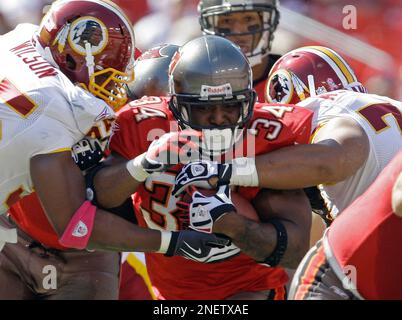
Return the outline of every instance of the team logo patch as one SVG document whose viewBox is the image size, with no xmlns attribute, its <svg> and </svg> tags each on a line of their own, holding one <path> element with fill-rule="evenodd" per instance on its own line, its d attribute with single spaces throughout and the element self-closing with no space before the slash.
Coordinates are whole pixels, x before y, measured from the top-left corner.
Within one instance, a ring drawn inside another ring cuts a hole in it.
<svg viewBox="0 0 402 320">
<path fill-rule="evenodd" d="M 285 70 L 278 70 L 270 77 L 268 81 L 266 86 L 266 90 L 265 94 L 268 101 L 275 103 L 282 103 L 286 104 L 290 102 L 292 98 L 294 89 L 290 74 Z"/>
<path fill-rule="evenodd" d="M 85 16 L 75 20 L 71 24 L 68 36 L 68 41 L 72 49 L 76 52 L 82 55 L 86 55 L 86 43 L 90 43 L 91 53 L 94 55 L 98 54 L 103 51 L 107 43 L 108 39 L 108 32 L 106 27 L 103 22 L 98 19 L 94 17 L 89 16 Z"/>
</svg>

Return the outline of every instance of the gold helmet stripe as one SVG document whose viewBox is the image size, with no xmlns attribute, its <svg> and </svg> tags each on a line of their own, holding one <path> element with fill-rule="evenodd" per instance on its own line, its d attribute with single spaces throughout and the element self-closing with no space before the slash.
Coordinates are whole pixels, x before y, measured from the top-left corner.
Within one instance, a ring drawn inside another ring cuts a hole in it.
<svg viewBox="0 0 402 320">
<path fill-rule="evenodd" d="M 340 57 L 337 53 L 332 50 L 331 49 L 320 46 L 312 46 L 308 48 L 314 49 L 325 54 L 327 56 L 335 63 L 342 72 L 345 77 L 346 77 L 348 84 L 355 82 L 357 82 L 357 79 L 352 70 L 342 57 Z"/>
</svg>

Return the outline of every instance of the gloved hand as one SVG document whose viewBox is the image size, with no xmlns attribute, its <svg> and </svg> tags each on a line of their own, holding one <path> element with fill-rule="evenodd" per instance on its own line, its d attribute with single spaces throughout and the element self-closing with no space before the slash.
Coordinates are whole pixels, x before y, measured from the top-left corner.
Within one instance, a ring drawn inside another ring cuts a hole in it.
<svg viewBox="0 0 402 320">
<path fill-rule="evenodd" d="M 188 186 L 192 185 L 194 186 L 208 189 L 223 185 L 228 185 L 232 176 L 232 163 L 227 163 L 219 164 L 219 163 L 207 160 L 198 161 L 192 162 L 183 167 L 180 173 L 176 177 L 175 186 L 172 192 L 172 194 L 176 196 L 185 190 Z"/>
<path fill-rule="evenodd" d="M 72 156 L 74 161 L 79 167 L 81 171 L 86 170 L 94 166 L 100 162 L 104 155 L 102 145 L 101 147 L 101 142 L 97 139 L 86 137 L 76 143 L 72 148 Z"/>
<path fill-rule="evenodd" d="M 240 249 L 234 245 L 228 237 L 220 235 L 203 233 L 190 230 L 183 230 L 178 232 L 174 231 L 171 238 L 168 249 L 165 254 L 167 256 L 181 256 L 197 262 L 207 263 L 223 261 L 236 255 L 240 252 Z"/>
<path fill-rule="evenodd" d="M 165 171 L 170 167 L 180 163 L 185 164 L 194 159 L 199 159 L 199 145 L 202 133 L 194 130 L 182 130 L 184 131 L 166 133 L 158 139 L 153 141 L 146 152 L 127 162 L 127 169 L 132 177 L 136 180 L 142 182 L 152 173 Z"/>
<path fill-rule="evenodd" d="M 213 224 L 227 213 L 236 211 L 236 209 L 230 198 L 230 188 L 227 184 L 220 187 L 216 193 L 210 196 L 207 196 L 198 191 L 193 187 L 187 190 L 191 196 L 191 203 L 187 203 L 183 201 L 178 201 L 177 206 L 183 210 L 188 212 L 189 220 L 189 228 L 200 232 L 211 233 L 213 232 Z"/>
<path fill-rule="evenodd" d="M 202 135 L 201 132 L 193 130 L 182 130 L 184 131 L 166 133 L 158 139 L 153 141 L 144 155 L 141 162 L 144 170 L 149 173 L 164 171 L 170 167 L 179 163 L 187 163 L 194 159 L 199 159 L 199 150 L 200 140 Z"/>
</svg>

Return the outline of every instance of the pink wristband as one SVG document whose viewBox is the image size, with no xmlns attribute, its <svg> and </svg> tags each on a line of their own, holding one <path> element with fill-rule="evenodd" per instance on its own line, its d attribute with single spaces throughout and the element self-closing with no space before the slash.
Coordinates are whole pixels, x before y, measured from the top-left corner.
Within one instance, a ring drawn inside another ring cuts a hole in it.
<svg viewBox="0 0 402 320">
<path fill-rule="evenodd" d="M 68 225 L 65 230 L 62 236 L 59 240 L 59 243 L 65 247 L 70 248 L 81 249 L 85 249 L 88 243 L 90 236 L 92 232 L 97 207 L 91 204 L 91 202 L 87 200 L 81 206 L 74 214 Z"/>
</svg>

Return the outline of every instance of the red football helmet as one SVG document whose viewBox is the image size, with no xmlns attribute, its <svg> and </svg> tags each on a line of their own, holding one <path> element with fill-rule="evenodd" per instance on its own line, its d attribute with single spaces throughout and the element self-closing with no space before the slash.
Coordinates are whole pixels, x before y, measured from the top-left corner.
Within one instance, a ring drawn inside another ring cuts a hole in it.
<svg viewBox="0 0 402 320">
<path fill-rule="evenodd" d="M 352 90 L 359 92 L 368 92 L 365 88 L 358 80 L 354 72 L 344 59 L 334 51 L 328 48 L 319 46 L 311 46 L 297 49 L 290 52 L 281 57 L 275 64 L 270 72 L 266 86 L 265 95 L 266 101 L 272 103 L 286 103 L 295 104 L 309 97 L 328 92 L 341 89 Z"/>
<path fill-rule="evenodd" d="M 42 53 L 47 60 L 54 64 L 73 82 L 79 84 L 96 96 L 102 99 L 115 109 L 124 105 L 127 100 L 127 96 L 123 84 L 133 80 L 134 76 L 133 69 L 135 43 L 134 32 L 130 21 L 119 7 L 109 0 L 58 0 L 52 4 L 50 9 L 41 22 L 37 35 L 37 39 Z"/>
</svg>

